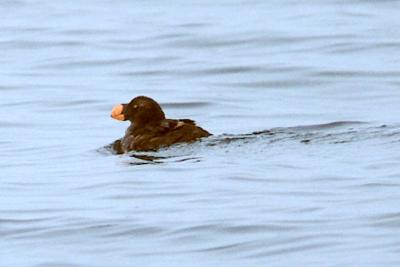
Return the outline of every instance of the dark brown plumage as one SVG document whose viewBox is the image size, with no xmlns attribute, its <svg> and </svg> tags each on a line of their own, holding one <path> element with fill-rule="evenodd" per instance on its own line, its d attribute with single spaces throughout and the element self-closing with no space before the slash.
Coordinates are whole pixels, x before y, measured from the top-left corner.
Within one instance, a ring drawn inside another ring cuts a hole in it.
<svg viewBox="0 0 400 267">
<path fill-rule="evenodd" d="M 174 119 L 167 119 L 159 104 L 151 98 L 143 96 L 135 97 L 129 104 L 120 104 L 115 106 L 112 111 L 111 117 L 115 119 L 124 121 L 128 119 L 131 123 L 130 127 L 126 130 L 125 136 L 113 143 L 113 149 L 118 153 L 125 153 L 131 151 L 152 151 L 178 143 L 188 143 L 193 142 L 203 137 L 212 135 L 205 130 L 197 126 L 193 120 L 185 119 L 176 120 Z"/>
</svg>

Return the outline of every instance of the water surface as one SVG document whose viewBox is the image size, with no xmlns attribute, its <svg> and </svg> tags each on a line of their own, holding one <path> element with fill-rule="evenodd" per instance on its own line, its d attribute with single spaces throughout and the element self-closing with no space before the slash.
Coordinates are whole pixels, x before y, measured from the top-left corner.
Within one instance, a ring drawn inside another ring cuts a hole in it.
<svg viewBox="0 0 400 267">
<path fill-rule="evenodd" d="M 400 38 L 399 1 L 393 1 L 177 1 L 170 3 L 159 1 L 36 1 L 20 0 L 0 2 L 0 150 L 0 266 L 338 266 L 398 266 L 400 262 L 400 193 L 400 111 Z M 122 136 L 128 125 L 110 119 L 109 114 L 114 104 L 128 101 L 136 95 L 147 95 L 159 101 L 170 118 L 193 118 L 215 136 L 196 144 L 175 146 L 158 152 L 114 156 L 103 147 Z"/>
</svg>

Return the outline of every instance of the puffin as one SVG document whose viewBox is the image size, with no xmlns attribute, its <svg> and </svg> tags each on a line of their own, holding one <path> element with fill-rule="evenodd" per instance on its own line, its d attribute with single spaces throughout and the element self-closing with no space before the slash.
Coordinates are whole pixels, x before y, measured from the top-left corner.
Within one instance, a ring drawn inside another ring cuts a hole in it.
<svg viewBox="0 0 400 267">
<path fill-rule="evenodd" d="M 124 136 L 111 144 L 112 148 L 116 154 L 123 154 L 132 151 L 154 151 L 179 143 L 191 143 L 197 141 L 202 138 L 210 136 L 209 132 L 196 125 L 195 121 L 188 119 L 167 119 L 160 105 L 152 98 L 145 96 L 139 96 L 134 98 L 127 104 L 118 104 L 113 107 L 111 113 L 111 118 L 121 121 L 130 121 L 130 125 L 126 131 Z"/>
</svg>

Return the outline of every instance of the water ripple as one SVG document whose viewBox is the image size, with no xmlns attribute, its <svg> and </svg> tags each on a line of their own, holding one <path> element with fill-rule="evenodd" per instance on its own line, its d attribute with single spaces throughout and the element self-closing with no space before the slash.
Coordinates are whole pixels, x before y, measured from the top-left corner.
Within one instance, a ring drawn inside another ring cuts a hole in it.
<svg viewBox="0 0 400 267">
<path fill-rule="evenodd" d="M 0 261 L 2 266 L 192 266 L 325 266 L 399 266 L 399 167 L 400 155 L 399 95 L 400 78 L 398 1 L 287 1 L 235 0 L 224 3 L 208 0 L 199 3 L 124 1 L 101 0 L 84 5 L 78 1 L 5 1 L 0 2 L 2 16 L 0 46 L 1 52 L 0 109 L 3 113 L 0 122 Z M 112 121 L 109 117 L 110 108 L 116 101 L 127 101 L 138 95 L 146 95 L 159 100 L 166 112 L 179 118 L 192 118 L 215 135 L 192 144 L 181 144 L 158 151 L 114 156 L 107 147 L 98 149 L 123 134 L 128 125 Z"/>
</svg>

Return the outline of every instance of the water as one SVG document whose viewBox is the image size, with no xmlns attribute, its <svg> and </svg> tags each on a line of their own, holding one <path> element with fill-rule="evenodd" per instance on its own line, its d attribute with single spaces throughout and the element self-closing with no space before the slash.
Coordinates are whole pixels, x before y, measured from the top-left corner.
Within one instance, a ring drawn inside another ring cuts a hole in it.
<svg viewBox="0 0 400 267">
<path fill-rule="evenodd" d="M 39 1 L 17 0 L 0 2 L 0 150 L 0 266 L 326 266 L 398 266 L 400 262 L 400 181 L 400 108 L 400 38 L 399 1 L 200 1 L 167 3 L 163 1 Z M 109 119 L 113 104 L 128 101 L 136 95 L 147 95 L 159 101 L 170 118 L 190 118 L 215 135 L 200 143 L 178 146 L 158 152 L 119 156 L 112 155 L 103 147 L 122 136 L 128 125 Z"/>
</svg>

